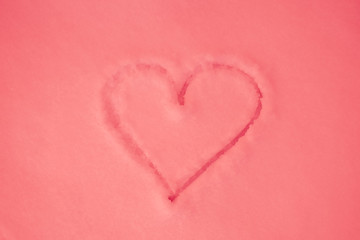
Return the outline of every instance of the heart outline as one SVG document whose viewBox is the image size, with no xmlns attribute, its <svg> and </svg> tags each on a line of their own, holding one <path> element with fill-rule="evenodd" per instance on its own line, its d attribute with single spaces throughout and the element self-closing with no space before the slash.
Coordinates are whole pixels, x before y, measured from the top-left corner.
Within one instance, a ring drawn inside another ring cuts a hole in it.
<svg viewBox="0 0 360 240">
<path fill-rule="evenodd" d="M 165 189 L 169 192 L 168 199 L 172 202 L 199 177 L 214 163 L 218 160 L 238 142 L 241 137 L 245 136 L 247 132 L 259 117 L 262 109 L 262 101 L 263 95 L 255 79 L 244 71 L 234 66 L 215 62 L 209 62 L 198 66 L 187 76 L 185 81 L 181 88 L 177 93 L 177 98 L 179 105 L 185 105 L 185 98 L 187 90 L 198 74 L 199 74 L 209 68 L 218 69 L 224 69 L 230 71 L 234 71 L 245 76 L 248 83 L 252 85 L 257 95 L 257 104 L 253 114 L 249 120 L 241 130 L 237 133 L 235 137 L 214 154 L 179 187 L 173 190 L 165 178 L 151 160 L 137 144 L 135 140 L 126 131 L 122 129 L 121 122 L 121 118 L 117 113 L 115 109 L 112 97 L 115 90 L 121 84 L 120 71 L 113 75 L 109 82 L 108 80 L 103 89 L 103 105 L 107 124 L 120 136 L 123 142 L 134 155 L 148 165 Z M 134 65 L 136 70 L 154 70 L 161 74 L 171 84 L 175 87 L 175 84 L 167 70 L 159 64 L 138 63 Z"/>
</svg>

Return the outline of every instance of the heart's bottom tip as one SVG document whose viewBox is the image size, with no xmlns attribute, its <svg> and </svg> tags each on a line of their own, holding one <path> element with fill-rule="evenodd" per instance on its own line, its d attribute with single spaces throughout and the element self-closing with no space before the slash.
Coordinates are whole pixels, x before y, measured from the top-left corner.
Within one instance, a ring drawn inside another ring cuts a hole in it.
<svg viewBox="0 0 360 240">
<path fill-rule="evenodd" d="M 171 194 L 173 195 L 169 195 L 168 198 L 168 199 L 170 202 L 174 202 L 174 201 L 178 196 L 175 194 Z"/>
</svg>

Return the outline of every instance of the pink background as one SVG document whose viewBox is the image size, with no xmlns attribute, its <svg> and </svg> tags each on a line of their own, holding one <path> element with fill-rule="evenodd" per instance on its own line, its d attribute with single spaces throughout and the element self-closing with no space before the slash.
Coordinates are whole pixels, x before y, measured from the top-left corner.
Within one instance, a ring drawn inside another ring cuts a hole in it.
<svg viewBox="0 0 360 240">
<path fill-rule="evenodd" d="M 359 144 L 360 122 L 360 2 L 356 0 L 302 1 L 269 0 L 221 1 L 210 0 L 186 1 L 145 0 L 139 1 L 10 1 L 0 0 L 0 235 L 0 240 L 117 239 L 225 239 L 231 240 L 276 239 L 360 239 Z M 264 91 L 268 93 L 266 112 L 255 137 L 246 144 L 237 145 L 195 182 L 174 204 L 169 202 L 152 173 L 132 159 L 125 148 L 114 139 L 104 125 L 100 92 L 106 81 L 105 75 L 113 71 L 120 62 L 144 59 L 166 59 L 158 61 L 186 62 L 201 56 L 211 56 L 216 59 L 242 58 L 256 64 L 264 77 Z"/>
</svg>

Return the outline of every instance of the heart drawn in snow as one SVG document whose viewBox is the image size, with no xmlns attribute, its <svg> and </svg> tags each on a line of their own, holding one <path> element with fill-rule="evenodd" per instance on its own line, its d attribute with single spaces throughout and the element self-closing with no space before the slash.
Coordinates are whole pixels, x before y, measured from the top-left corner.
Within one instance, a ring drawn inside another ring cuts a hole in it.
<svg viewBox="0 0 360 240">
<path fill-rule="evenodd" d="M 237 143 L 240 138 L 244 136 L 259 116 L 262 108 L 261 98 L 262 94 L 254 78 L 236 66 L 214 63 L 199 64 L 191 73 L 181 75 L 183 85 L 178 89 L 171 73 L 165 68 L 160 65 L 148 64 L 138 64 L 123 66 L 118 71 L 105 85 L 103 98 L 107 124 L 131 151 L 135 157 L 150 168 L 161 183 L 169 192 L 169 200 L 173 201 L 217 160 Z"/>
</svg>

